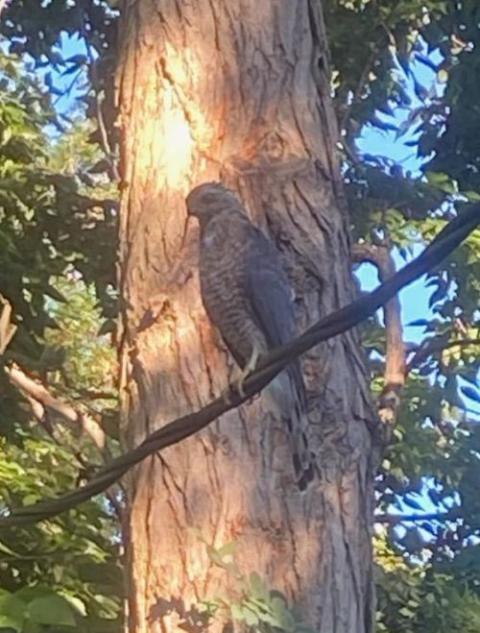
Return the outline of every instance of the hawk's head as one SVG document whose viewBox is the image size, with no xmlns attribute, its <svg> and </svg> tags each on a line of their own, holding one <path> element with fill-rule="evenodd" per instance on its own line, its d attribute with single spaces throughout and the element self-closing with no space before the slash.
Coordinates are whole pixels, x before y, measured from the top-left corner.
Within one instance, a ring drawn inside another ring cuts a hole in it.
<svg viewBox="0 0 480 633">
<path fill-rule="evenodd" d="M 228 210 L 234 210 L 243 212 L 241 204 L 233 192 L 220 183 L 216 182 L 208 182 L 195 187 L 188 195 L 186 199 L 187 210 L 189 215 L 197 217 L 201 225 L 205 226 L 214 216 L 223 211 Z"/>
</svg>

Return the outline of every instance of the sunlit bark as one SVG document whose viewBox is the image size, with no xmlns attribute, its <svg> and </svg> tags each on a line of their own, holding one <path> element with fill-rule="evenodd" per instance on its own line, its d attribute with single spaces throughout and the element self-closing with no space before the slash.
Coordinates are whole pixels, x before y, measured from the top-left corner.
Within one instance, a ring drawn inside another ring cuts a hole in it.
<svg viewBox="0 0 480 633">
<path fill-rule="evenodd" d="M 221 180 L 238 191 L 254 219 L 277 242 L 296 292 L 299 329 L 352 299 L 347 226 L 335 149 L 337 135 L 330 98 L 327 52 L 319 0 L 184 0 L 144 0 L 125 3 L 117 84 L 122 145 L 122 197 L 120 239 L 120 279 L 124 327 L 121 350 L 123 431 L 126 443 L 133 446 L 165 422 L 202 405 L 225 387 L 234 367 L 211 328 L 201 305 L 196 267 L 198 230 L 191 225 L 184 249 L 185 194 L 204 180 Z M 372 494 L 371 438 L 367 427 L 372 419 L 363 360 L 355 333 L 349 333 L 314 350 L 303 362 L 310 401 L 312 437 L 320 474 L 307 493 L 300 494 L 294 483 L 284 430 L 263 397 L 229 414 L 202 433 L 144 463 L 128 481 L 130 512 L 129 532 L 130 632 L 177 631 L 183 603 L 186 607 L 223 595 L 238 596 L 238 582 L 214 561 L 209 551 L 233 541 L 236 545 L 235 558 L 242 573 L 257 572 L 269 588 L 279 590 L 302 607 L 303 621 L 320 633 L 362 633 L 369 630 L 372 617 L 370 533 Z"/>
</svg>

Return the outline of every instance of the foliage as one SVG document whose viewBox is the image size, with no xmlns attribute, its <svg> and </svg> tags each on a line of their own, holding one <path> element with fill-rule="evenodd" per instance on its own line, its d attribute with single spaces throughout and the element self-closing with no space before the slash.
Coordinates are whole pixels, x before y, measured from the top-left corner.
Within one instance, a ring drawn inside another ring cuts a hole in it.
<svg viewBox="0 0 480 633">
<path fill-rule="evenodd" d="M 453 580 L 450 575 L 434 572 L 432 566 L 407 563 L 401 558 L 390 551 L 384 536 L 376 539 L 377 582 L 379 605 L 377 627 L 378 633 L 414 633 L 418 631 L 434 631 L 438 633 L 461 632 L 473 633 L 479 630 L 480 618 L 480 597 L 457 581 Z"/>
<path fill-rule="evenodd" d="M 116 434 L 116 394 L 114 353 L 109 335 L 99 333 L 101 327 L 108 332 L 105 315 L 115 315 L 114 279 L 115 209 L 112 185 L 97 168 L 104 155 L 92 139 L 93 123 L 78 120 L 65 129 L 51 103 L 51 91 L 46 90 L 26 59 L 16 54 L 4 55 L 0 62 L 0 292 L 12 304 L 17 332 L 1 363 L 17 362 L 32 379 L 48 385 L 53 396 L 72 401 L 79 411 L 94 417 L 112 436 Z M 120 625 L 122 584 L 120 563 L 121 549 L 118 512 L 121 508 L 121 493 L 110 498 L 88 503 L 70 516 L 35 528 L 1 532 L 0 543 L 0 626 L 15 631 L 65 630 L 116 631 Z M 0 405 L 2 433 L 0 440 L 0 498 L 3 511 L 74 486 L 87 475 L 92 464 L 99 463 L 102 456 L 80 429 L 67 428 L 57 414 L 47 410 L 41 420 L 32 415 L 28 401 L 10 385 L 1 367 L 0 378 L 3 396 Z M 114 452 L 116 441 L 108 440 L 108 449 Z"/>
<path fill-rule="evenodd" d="M 300 610 L 290 604 L 286 597 L 279 591 L 268 587 L 267 583 L 255 571 L 247 575 L 242 573 L 235 560 L 236 542 L 229 542 L 218 548 L 206 544 L 208 554 L 212 563 L 224 569 L 227 575 L 228 593 L 203 601 L 195 611 L 202 616 L 203 627 L 207 630 L 209 621 L 218 619 L 223 622 L 233 622 L 244 626 L 252 633 L 312 633 L 312 629 L 303 623 Z"/>
<path fill-rule="evenodd" d="M 60 355 L 62 360 L 60 368 L 49 373 L 49 386 L 67 396 L 70 401 L 88 402 L 90 411 L 103 417 L 103 426 L 116 415 L 116 355 L 111 340 L 111 336 L 105 331 L 109 329 L 109 320 L 102 319 L 101 312 L 93 285 L 89 286 L 72 277 L 55 280 L 55 286 L 63 297 L 63 301 L 50 301 L 49 312 L 56 323 L 62 324 L 60 328 L 50 329 L 45 334 L 46 351 L 53 355 Z"/>
<path fill-rule="evenodd" d="M 203 598 L 199 603 L 186 606 L 182 598 L 158 597 L 150 613 L 151 620 L 174 614 L 177 628 L 195 633 L 203 633 L 210 630 L 211 625 L 219 624 L 223 626 L 223 630 L 236 630 L 237 626 L 252 633 L 313 633 L 303 622 L 300 610 L 291 605 L 281 592 L 269 588 L 263 579 L 255 572 L 246 575 L 242 573 L 235 559 L 236 542 L 229 542 L 217 548 L 210 545 L 197 533 L 200 541 L 205 545 L 208 556 L 211 562 L 225 571 L 226 577 L 225 589 L 222 594 Z"/>
<path fill-rule="evenodd" d="M 9 5 L 1 26 L 6 54 L 0 61 L 0 292 L 13 304 L 18 331 L 4 362 L 17 362 L 59 395 L 93 415 L 108 433 L 109 451 L 116 451 L 116 399 L 110 333 L 116 312 L 115 293 L 115 136 L 112 81 L 115 58 L 115 22 L 117 13 L 113 2 L 16 0 Z M 342 141 L 345 183 L 350 206 L 354 240 L 382 246 L 403 260 L 435 235 L 464 202 L 480 200 L 478 118 L 480 11 L 477 1 L 401 0 L 324 0 L 333 70 L 332 84 Z M 409 345 L 410 368 L 392 444 L 377 478 L 378 510 L 388 517 L 376 540 L 379 632 L 479 631 L 479 567 L 480 506 L 477 493 L 480 448 L 478 371 L 480 328 L 480 239 L 478 233 L 426 278 L 426 288 L 431 294 L 429 315 L 416 324 L 419 339 Z M 34 585 L 49 600 L 82 601 L 80 612 L 61 603 L 64 620 L 93 631 L 116 618 L 121 591 L 118 581 L 119 528 L 113 515 L 116 498 L 89 503 L 54 522 L 2 536 L 0 547 L 0 616 L 7 617 L 23 599 L 22 614 L 30 613 L 34 595 L 21 592 Z M 39 427 L 25 402 L 0 373 L 2 437 L 1 445 L 0 490 L 4 506 L 30 502 L 40 495 L 71 487 L 100 456 L 87 440 L 55 422 L 54 431 Z M 299 630 L 284 598 L 266 586 L 256 574 L 243 578 L 233 564 L 224 568 L 237 582 L 236 596 L 214 600 L 204 606 L 209 616 L 221 612 L 258 630 Z M 424 159 L 421 173 L 414 176 L 390 158 L 361 154 L 356 143 L 362 130 L 374 127 Z M 373 393 L 383 388 L 385 333 L 376 318 L 364 327 L 365 342 L 370 353 Z M 65 93 L 79 106 L 67 113 L 51 103 Z M 78 39 L 79 54 L 65 54 L 65 36 Z M 437 80 L 426 86 L 418 68 L 427 68 Z M 228 549 L 210 554 L 223 566 Z M 23 622 L 7 626 L 22 631 Z M 418 514 L 438 515 L 421 521 Z"/>
<path fill-rule="evenodd" d="M 232 620 L 246 626 L 253 633 L 269 633 L 275 631 L 279 631 L 287 633 L 312 633 L 312 630 L 302 623 L 300 614 L 290 607 L 284 595 L 280 592 L 267 587 L 265 583 L 257 573 L 253 572 L 246 577 L 237 575 L 237 587 L 238 597 L 234 599 L 222 598 L 210 603 L 210 608 L 214 607 L 213 617 L 217 616 L 217 611 L 226 610 Z"/>
<path fill-rule="evenodd" d="M 72 266 L 88 280 L 92 280 L 101 298 L 105 300 L 105 310 L 111 309 L 108 291 L 114 282 L 114 250 L 115 204 L 108 196 L 111 187 L 86 185 L 84 181 L 99 160 L 100 152 L 92 146 L 73 144 L 70 140 L 86 135 L 88 128 L 77 127 L 56 145 L 48 136 L 46 126 L 56 122 L 47 94 L 43 93 L 33 75 L 24 71 L 21 62 L 5 56 L 0 60 L 0 77 L 4 86 L 0 96 L 0 132 L 3 140 L 0 149 L 0 241 L 2 245 L 0 257 L 0 286 L 3 294 L 15 308 L 15 317 L 18 328 L 10 353 L 13 358 L 30 368 L 40 370 L 42 366 L 43 338 L 46 327 L 56 325 L 45 306 L 47 298 L 62 300 L 61 294 L 51 283 L 52 278 L 62 276 L 67 268 Z M 80 160 L 78 151 L 83 152 Z"/>
<path fill-rule="evenodd" d="M 38 586 L 32 587 L 24 587 L 14 593 L 0 590 L 0 630 L 14 631 L 20 633 L 41 633 L 47 630 L 53 630 L 59 633 L 75 630 L 80 631 L 97 630 L 110 631 L 117 631 L 118 622 L 88 617 L 82 600 L 73 595 L 69 595 L 68 591 L 64 588 L 60 591 L 56 592 L 47 587 Z M 111 606 L 116 606 L 113 601 Z"/>
<path fill-rule="evenodd" d="M 85 504 L 71 515 L 31 528 L 3 531 L 0 542 L 0 586 L 16 598 L 0 600 L 0 617 L 10 617 L 10 608 L 15 608 L 27 588 L 32 588 L 32 600 L 38 595 L 54 598 L 59 595 L 72 602 L 74 609 L 68 621 L 79 630 L 118 630 L 120 615 L 119 597 L 123 591 L 120 564 L 121 544 L 117 514 L 121 505 L 121 496 L 117 492 L 114 497 Z M 60 490 L 73 487 L 88 474 L 88 468 L 100 459 L 98 452 L 78 429 L 65 428 L 52 412 L 41 424 L 36 420 L 20 424 L 14 422 L 10 437 L 0 441 L 0 497 L 4 508 L 35 502 L 45 495 L 52 496 Z M 77 281 L 56 283 L 67 302 L 51 306 L 50 310 L 59 327 L 46 332 L 47 350 L 54 343 L 63 349 L 63 364 L 48 373 L 52 393 L 87 400 L 91 391 L 83 392 L 83 385 L 100 390 L 100 394 L 93 393 L 88 414 L 116 419 L 116 395 L 112 382 L 114 363 L 112 356 L 113 351 L 104 338 L 97 339 L 99 313 L 92 295 Z M 19 631 L 34 631 L 36 619 L 9 625 Z M 58 609 L 53 609 L 49 617 L 66 617 L 66 606 L 57 600 Z M 31 613 L 26 606 L 23 613 Z"/>
<path fill-rule="evenodd" d="M 41 631 L 44 626 L 54 626 L 57 630 L 70 629 L 77 626 L 77 617 L 73 605 L 64 597 L 48 590 L 47 591 L 37 588 L 31 592 L 25 588 L 13 594 L 5 591 L 0 592 L 0 627 L 20 632 L 30 632 Z"/>
</svg>

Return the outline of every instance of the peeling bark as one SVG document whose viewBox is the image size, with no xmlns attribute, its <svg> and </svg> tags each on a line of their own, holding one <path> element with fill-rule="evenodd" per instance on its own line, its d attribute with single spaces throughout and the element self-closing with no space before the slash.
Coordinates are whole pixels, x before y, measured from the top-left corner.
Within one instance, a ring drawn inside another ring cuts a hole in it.
<svg viewBox="0 0 480 633">
<path fill-rule="evenodd" d="M 222 391 L 233 374 L 233 363 L 207 320 L 200 299 L 197 270 L 198 228 L 191 226 L 184 241 L 185 196 L 193 186 L 207 180 L 219 180 L 238 191 L 254 221 L 276 241 L 296 293 L 299 330 L 353 299 L 347 224 L 335 147 L 337 135 L 328 79 L 328 54 L 318 2 L 274 0 L 265 3 L 251 0 L 144 0 L 125 4 L 117 87 L 122 145 L 122 197 L 120 231 L 120 286 L 123 305 L 123 329 L 121 343 L 123 435 L 130 447 L 167 421 L 197 408 Z M 228 414 L 201 433 L 141 464 L 126 481 L 129 492 L 129 630 L 133 633 L 174 632 L 185 613 L 200 602 L 236 592 L 235 580 L 213 561 L 208 548 L 236 542 L 236 561 L 242 573 L 257 572 L 269 588 L 278 589 L 301 607 L 304 621 L 319 633 L 365 633 L 372 623 L 372 570 L 370 536 L 372 520 L 372 439 L 367 428 L 374 421 L 363 358 L 355 331 L 318 346 L 302 360 L 309 396 L 311 430 L 320 474 L 305 494 L 300 494 L 294 483 L 284 430 L 263 396 Z"/>
</svg>

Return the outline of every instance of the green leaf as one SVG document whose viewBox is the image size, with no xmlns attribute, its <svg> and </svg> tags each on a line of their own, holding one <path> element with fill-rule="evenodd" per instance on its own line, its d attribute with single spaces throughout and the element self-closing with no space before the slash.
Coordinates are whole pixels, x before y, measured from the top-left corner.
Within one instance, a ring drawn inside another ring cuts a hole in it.
<svg viewBox="0 0 480 633">
<path fill-rule="evenodd" d="M 23 625 L 25 618 L 26 604 L 19 598 L 13 594 L 5 594 L 0 596 L 0 627 L 7 628 L 11 628 L 17 631 L 22 631 Z"/>
<path fill-rule="evenodd" d="M 56 288 L 52 285 L 50 284 L 46 284 L 43 289 L 45 294 L 49 296 L 55 300 L 62 303 L 66 303 L 68 301 L 66 297 Z"/>
<path fill-rule="evenodd" d="M 115 320 L 111 319 L 106 319 L 98 330 L 97 334 L 99 337 L 110 333 L 114 332 L 116 327 L 116 323 Z"/>
<path fill-rule="evenodd" d="M 1 552 L 10 556 L 14 557 L 18 557 L 20 556 L 19 554 L 15 552 L 1 541 L 0 542 L 0 552 Z"/>
<path fill-rule="evenodd" d="M 234 555 L 238 547 L 236 542 L 232 540 L 232 542 L 227 543 L 216 550 L 217 555 L 223 560 L 224 559 L 228 557 L 230 557 Z"/>
<path fill-rule="evenodd" d="M 428 171 L 425 175 L 429 183 L 436 186 L 450 182 L 450 177 L 448 174 L 439 172 L 432 172 Z"/>
<path fill-rule="evenodd" d="M 258 598 L 265 599 L 268 597 L 268 590 L 259 574 L 253 571 L 249 576 L 249 592 L 254 598 Z"/>
<path fill-rule="evenodd" d="M 237 603 L 231 603 L 230 606 L 230 611 L 232 619 L 238 621 L 243 621 L 244 617 L 243 611 L 241 605 Z"/>
<path fill-rule="evenodd" d="M 477 402 L 480 402 L 480 394 L 479 390 L 469 386 L 460 386 L 460 391 L 468 398 Z"/>
<path fill-rule="evenodd" d="M 243 619 L 247 625 L 248 626 L 254 626 L 258 624 L 259 622 L 259 618 L 257 614 L 252 610 L 247 607 L 249 606 L 244 606 L 242 609 Z"/>
<path fill-rule="evenodd" d="M 66 599 L 56 594 L 49 595 L 34 599 L 28 606 L 27 613 L 30 620 L 35 623 L 44 625 L 57 626 L 76 627 L 76 621 L 73 609 Z"/>
</svg>

